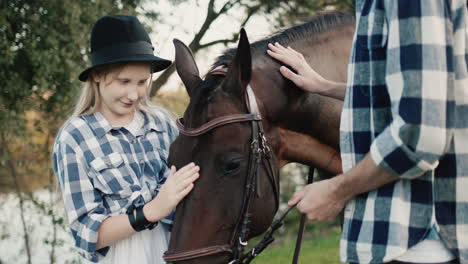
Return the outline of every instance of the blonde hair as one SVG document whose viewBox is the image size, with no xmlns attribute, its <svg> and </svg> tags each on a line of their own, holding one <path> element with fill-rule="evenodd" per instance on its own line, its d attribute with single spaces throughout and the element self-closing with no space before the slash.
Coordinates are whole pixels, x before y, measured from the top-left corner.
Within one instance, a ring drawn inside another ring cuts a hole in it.
<svg viewBox="0 0 468 264">
<path fill-rule="evenodd" d="M 88 78 L 86 83 L 82 90 L 78 100 L 75 106 L 71 116 L 72 117 L 87 115 L 91 114 L 95 112 L 97 107 L 100 103 L 100 97 L 97 84 L 92 78 Z"/>
<path fill-rule="evenodd" d="M 103 76 L 106 81 L 108 80 L 107 76 L 111 75 L 109 79 L 108 83 L 112 82 L 116 77 L 124 68 L 126 66 L 132 64 L 145 64 L 149 65 L 148 63 L 140 62 L 128 62 L 124 63 L 120 63 L 110 64 L 102 66 L 95 68 L 89 76 L 76 104 L 72 113 L 71 117 L 82 116 L 90 115 L 96 112 L 101 100 L 101 96 L 99 92 L 99 83 L 96 82 L 92 76 L 92 74 L 98 74 Z M 151 73 L 150 81 L 148 85 L 148 90 L 145 99 L 140 101 L 137 108 L 141 110 L 145 110 L 150 107 L 157 108 L 162 108 L 162 107 L 151 102 L 150 102 L 148 94 L 150 89 L 149 89 L 152 85 L 152 75 Z"/>
</svg>

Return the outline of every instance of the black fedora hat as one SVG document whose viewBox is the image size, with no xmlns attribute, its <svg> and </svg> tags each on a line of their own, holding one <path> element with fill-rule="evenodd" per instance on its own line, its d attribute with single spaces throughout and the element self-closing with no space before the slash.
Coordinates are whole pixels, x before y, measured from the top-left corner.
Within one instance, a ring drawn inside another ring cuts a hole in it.
<svg viewBox="0 0 468 264">
<path fill-rule="evenodd" d="M 90 57 L 91 57 L 92 66 L 83 71 L 79 76 L 79 81 L 87 81 L 89 74 L 95 67 L 103 65 L 121 62 L 149 62 L 152 66 L 152 72 L 162 71 L 171 64 L 171 61 L 154 56 L 153 52 L 154 48 L 148 35 L 143 26 L 135 16 L 119 15 L 112 15 L 100 18 L 93 27 L 90 41 L 91 51 Z"/>
</svg>

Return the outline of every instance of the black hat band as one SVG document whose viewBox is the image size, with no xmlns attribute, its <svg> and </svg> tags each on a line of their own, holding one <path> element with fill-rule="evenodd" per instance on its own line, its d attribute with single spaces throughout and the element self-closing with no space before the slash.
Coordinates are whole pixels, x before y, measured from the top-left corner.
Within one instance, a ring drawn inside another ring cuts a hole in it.
<svg viewBox="0 0 468 264">
<path fill-rule="evenodd" d="M 127 56 L 142 54 L 147 55 L 153 55 L 153 50 L 154 50 L 153 46 L 149 43 L 145 41 L 135 41 L 137 42 L 124 43 L 117 45 L 115 45 L 100 49 L 91 53 L 91 60 L 93 65 L 97 65 L 111 61 L 115 59 L 121 58 Z"/>
</svg>

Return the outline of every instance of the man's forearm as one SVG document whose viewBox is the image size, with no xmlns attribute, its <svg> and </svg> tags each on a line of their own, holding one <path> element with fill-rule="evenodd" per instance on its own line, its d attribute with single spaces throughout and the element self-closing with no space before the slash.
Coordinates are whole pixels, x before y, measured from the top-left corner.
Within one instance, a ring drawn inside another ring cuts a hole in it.
<svg viewBox="0 0 468 264">
<path fill-rule="evenodd" d="M 369 153 L 356 166 L 347 172 L 338 176 L 333 179 L 337 185 L 337 190 L 340 196 L 348 200 L 362 193 L 369 192 L 394 181 L 399 180 L 399 177 L 393 175 L 376 165 L 372 159 Z"/>
<path fill-rule="evenodd" d="M 343 101 L 346 93 L 346 83 L 337 82 L 326 80 L 325 80 L 321 90 L 318 93 L 321 95 L 334 98 Z"/>
</svg>

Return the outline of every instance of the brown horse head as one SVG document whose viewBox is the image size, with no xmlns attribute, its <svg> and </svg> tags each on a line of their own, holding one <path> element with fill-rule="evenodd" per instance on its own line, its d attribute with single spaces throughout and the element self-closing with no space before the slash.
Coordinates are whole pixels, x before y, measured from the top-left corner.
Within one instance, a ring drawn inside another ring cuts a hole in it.
<svg viewBox="0 0 468 264">
<path fill-rule="evenodd" d="M 346 81 L 346 69 L 354 26 L 354 17 L 340 13 L 331 13 L 314 19 L 310 22 L 284 31 L 268 39 L 250 44 L 245 31 L 241 31 L 237 49 L 231 49 L 221 56 L 207 75 L 202 80 L 190 49 L 180 41 L 175 40 L 177 71 L 185 86 L 190 98 L 190 102 L 179 124 L 181 133 L 171 146 L 169 161 L 178 168 L 192 161 L 201 166 L 200 176 L 191 192 L 177 208 L 169 249 L 166 255 L 167 262 L 188 263 L 226 263 L 238 257 L 245 241 L 265 231 L 271 223 L 278 206 L 278 169 L 288 162 L 299 162 L 323 169 L 333 174 L 341 172 L 341 163 L 338 153 L 338 132 L 341 109 L 341 101 L 306 93 L 281 76 L 278 70 L 281 65 L 266 54 L 267 44 L 278 41 L 303 53 L 310 64 L 325 77 L 337 81 Z M 261 146 L 264 154 L 258 166 L 258 174 L 252 174 L 255 162 L 256 152 L 252 150 L 255 142 Z M 253 101 L 257 103 L 261 121 L 251 114 Z M 253 100 L 251 90 L 255 96 Z"/>
<path fill-rule="evenodd" d="M 260 122 L 252 119 L 240 122 L 229 123 L 212 129 L 197 136 L 180 135 L 171 147 L 169 160 L 178 168 L 192 160 L 201 167 L 201 176 L 191 194 L 178 207 L 175 219 L 186 219 L 175 223 L 173 235 L 179 238 L 171 240 L 170 253 L 176 253 L 200 250 L 201 254 L 193 254 L 193 259 L 181 263 L 226 263 L 232 258 L 233 250 L 240 239 L 246 240 L 265 231 L 269 226 L 278 206 L 277 187 L 278 166 L 268 166 L 277 163 L 274 156 L 269 156 L 269 161 L 260 163 L 256 172 L 252 168 L 254 159 L 252 149 L 252 122 Z M 218 118 L 248 114 L 249 112 L 245 99 L 252 72 L 250 48 L 246 33 L 242 29 L 236 55 L 233 61 L 219 74 L 208 74 L 203 81 L 199 76 L 198 70 L 190 50 L 180 41 L 175 40 L 176 52 L 176 68 L 188 91 L 190 102 L 183 118 L 183 126 L 188 129 L 200 127 Z M 248 176 L 256 177 L 251 187 L 255 193 L 249 197 L 248 209 L 246 203 L 247 196 L 251 194 L 246 186 L 252 183 Z M 248 217 L 248 230 L 242 230 L 244 216 L 255 215 L 255 217 Z M 264 129 L 268 129 L 266 122 Z M 241 233 L 245 231 L 243 239 Z"/>
</svg>

